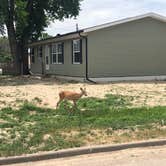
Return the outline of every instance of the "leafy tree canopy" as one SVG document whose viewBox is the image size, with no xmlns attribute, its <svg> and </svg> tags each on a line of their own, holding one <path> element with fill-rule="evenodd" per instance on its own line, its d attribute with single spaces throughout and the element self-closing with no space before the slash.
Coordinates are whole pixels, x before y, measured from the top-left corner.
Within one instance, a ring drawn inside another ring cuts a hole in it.
<svg viewBox="0 0 166 166">
<path fill-rule="evenodd" d="M 45 32 L 43 32 L 42 31 L 41 36 L 40 35 L 38 39 L 41 40 L 47 39 L 52 37 L 54 37 Z"/>
<path fill-rule="evenodd" d="M 32 42 L 42 36 L 42 33 L 47 26 L 48 26 L 51 21 L 57 20 L 62 20 L 66 18 L 76 17 L 79 13 L 80 9 L 80 2 L 83 0 L 0 0 L 0 33 L 4 33 L 6 27 L 8 34 L 9 43 L 12 57 L 13 57 L 13 61 L 15 68 L 15 73 L 19 73 L 28 74 L 28 52 L 26 47 L 28 42 Z"/>
<path fill-rule="evenodd" d="M 75 17 L 79 14 L 80 8 L 80 1 L 82 0 L 0 0 L 0 33 L 4 33 L 4 27 L 12 18 L 13 20 L 16 37 L 18 41 L 22 39 L 27 39 L 30 41 L 36 40 L 41 34 L 44 30 L 44 28 L 48 26 L 51 20 L 52 21 L 53 21 L 57 19 L 59 20 L 63 20 L 64 18 L 68 18 Z"/>
<path fill-rule="evenodd" d="M 10 53 L 9 42 L 7 38 L 5 37 L 0 37 L 0 63 L 3 62 L 8 62 L 12 60 L 12 57 Z"/>
</svg>

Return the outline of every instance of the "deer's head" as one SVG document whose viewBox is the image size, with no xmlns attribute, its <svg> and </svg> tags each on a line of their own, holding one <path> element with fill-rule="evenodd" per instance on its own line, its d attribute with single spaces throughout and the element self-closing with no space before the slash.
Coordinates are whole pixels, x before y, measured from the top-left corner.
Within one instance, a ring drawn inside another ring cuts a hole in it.
<svg viewBox="0 0 166 166">
<path fill-rule="evenodd" d="M 87 96 L 86 88 L 82 89 L 84 88 L 80 88 L 81 91 L 83 95 Z"/>
</svg>

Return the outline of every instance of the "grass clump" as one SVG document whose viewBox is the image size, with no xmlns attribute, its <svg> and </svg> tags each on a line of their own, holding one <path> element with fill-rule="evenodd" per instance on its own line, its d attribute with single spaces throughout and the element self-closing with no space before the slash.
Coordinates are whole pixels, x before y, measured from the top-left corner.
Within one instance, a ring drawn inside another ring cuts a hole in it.
<svg viewBox="0 0 166 166">
<path fill-rule="evenodd" d="M 87 98 L 79 100 L 78 104 L 78 108 L 74 111 L 67 110 L 63 102 L 57 110 L 37 107 L 33 104 L 26 101 L 19 110 L 17 110 L 10 108 L 5 108 L 0 111 L 0 121 L 1 119 L 0 128 L 0 156 L 20 155 L 27 153 L 32 153 L 40 151 L 56 150 L 61 149 L 74 147 L 78 147 L 86 144 L 88 140 L 92 143 L 95 143 L 96 140 L 101 140 L 102 135 L 105 135 L 110 138 L 116 132 L 120 130 L 130 130 L 131 132 L 121 134 L 122 138 L 130 137 L 132 132 L 134 132 L 138 128 L 141 132 L 144 128 L 150 130 L 154 124 L 162 126 L 166 126 L 166 107 L 142 108 L 128 108 L 131 99 L 128 97 L 112 95 L 107 95 L 104 99 L 92 98 Z M 119 135 L 116 135 L 117 139 L 112 140 L 112 142 L 117 142 L 119 138 Z M 157 133 L 162 133 L 162 135 L 166 135 L 166 132 L 162 131 Z M 70 103 L 67 103 L 68 107 L 71 107 Z M 152 137 L 156 137 L 154 131 Z M 81 132 L 79 130 L 81 126 Z M 137 138 L 139 135 L 137 132 Z M 142 132 L 140 137 L 142 137 Z M 150 133 L 148 137 L 150 137 Z"/>
</svg>

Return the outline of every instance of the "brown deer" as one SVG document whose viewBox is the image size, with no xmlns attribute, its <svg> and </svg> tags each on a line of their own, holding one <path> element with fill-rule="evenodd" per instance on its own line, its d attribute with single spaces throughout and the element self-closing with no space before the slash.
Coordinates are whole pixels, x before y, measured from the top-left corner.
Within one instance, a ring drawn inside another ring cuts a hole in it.
<svg viewBox="0 0 166 166">
<path fill-rule="evenodd" d="M 60 102 L 64 100 L 68 100 L 73 101 L 74 107 L 76 107 L 76 103 L 83 95 L 87 96 L 87 93 L 85 88 L 83 89 L 84 88 L 80 88 L 81 92 L 79 93 L 68 91 L 61 91 L 59 94 L 59 101 L 57 103 L 57 108 L 59 106 Z"/>
</svg>

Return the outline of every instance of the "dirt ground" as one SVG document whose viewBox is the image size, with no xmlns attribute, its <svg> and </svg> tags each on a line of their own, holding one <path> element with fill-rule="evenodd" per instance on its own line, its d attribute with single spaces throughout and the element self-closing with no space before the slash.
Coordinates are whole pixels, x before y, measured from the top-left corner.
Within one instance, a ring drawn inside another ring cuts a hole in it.
<svg viewBox="0 0 166 166">
<path fill-rule="evenodd" d="M 158 81 L 150 82 L 139 82 L 119 83 L 99 84 L 77 83 L 72 81 L 68 82 L 58 80 L 54 78 L 27 77 L 14 77 L 0 76 L 0 108 L 11 106 L 17 108 L 25 100 L 37 102 L 39 106 L 43 106 L 51 108 L 55 108 L 58 100 L 58 93 L 63 90 L 68 90 L 78 92 L 80 87 L 86 87 L 88 95 L 88 97 L 98 97 L 102 98 L 109 93 L 119 95 L 130 96 L 134 99 L 131 101 L 134 107 L 143 106 L 166 106 L 166 82 L 156 82 Z"/>
</svg>

